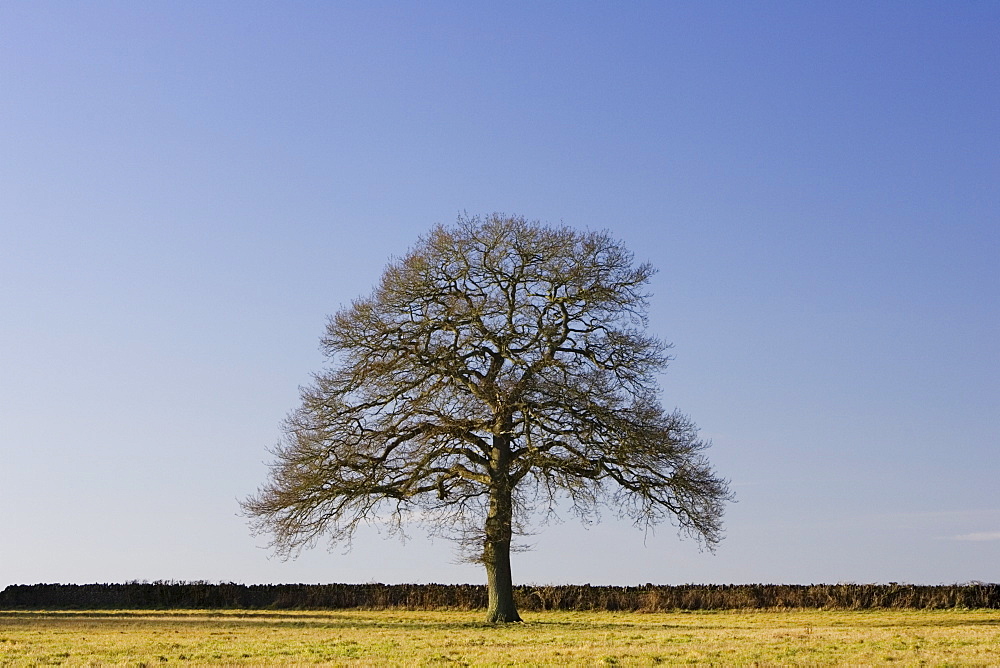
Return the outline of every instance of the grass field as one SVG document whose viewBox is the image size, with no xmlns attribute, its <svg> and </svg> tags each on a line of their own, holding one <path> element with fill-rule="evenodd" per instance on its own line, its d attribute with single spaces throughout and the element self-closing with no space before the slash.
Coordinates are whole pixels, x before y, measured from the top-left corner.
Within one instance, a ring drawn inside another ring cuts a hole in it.
<svg viewBox="0 0 1000 668">
<path fill-rule="evenodd" d="M 524 624 L 493 627 L 480 622 L 481 612 L 427 611 L 347 611 L 327 612 L 227 611 L 0 612 L 0 665 L 157 665 L 179 662 L 234 665 L 322 664 L 345 665 L 650 665 L 679 663 L 724 665 L 801 664 L 1000 665 L 1000 610 L 894 611 L 793 611 L 634 613 L 547 612 L 529 614 Z"/>
</svg>

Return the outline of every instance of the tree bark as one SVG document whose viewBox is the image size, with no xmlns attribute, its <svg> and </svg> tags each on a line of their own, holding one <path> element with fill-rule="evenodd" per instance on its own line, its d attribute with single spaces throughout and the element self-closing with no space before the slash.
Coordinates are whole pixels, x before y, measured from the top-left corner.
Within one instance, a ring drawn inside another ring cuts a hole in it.
<svg viewBox="0 0 1000 668">
<path fill-rule="evenodd" d="M 510 556 L 513 512 L 512 501 L 512 487 L 509 475 L 510 446 L 507 438 L 495 437 L 492 460 L 493 484 L 490 494 L 489 511 L 486 521 L 483 560 L 487 572 L 488 604 L 486 622 L 491 623 L 521 622 L 514 600 Z"/>
</svg>

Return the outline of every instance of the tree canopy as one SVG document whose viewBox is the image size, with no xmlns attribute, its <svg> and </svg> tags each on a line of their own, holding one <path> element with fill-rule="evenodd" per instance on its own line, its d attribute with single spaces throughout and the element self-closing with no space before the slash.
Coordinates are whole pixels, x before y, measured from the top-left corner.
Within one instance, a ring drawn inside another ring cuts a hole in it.
<svg viewBox="0 0 1000 668">
<path fill-rule="evenodd" d="M 412 519 L 455 539 L 485 564 L 490 588 L 490 621 L 518 621 L 511 592 L 510 553 L 512 541 L 537 512 L 551 511 L 563 502 L 582 518 L 593 518 L 603 506 L 644 527 L 670 521 L 711 548 L 721 539 L 721 518 L 729 493 L 726 481 L 715 474 L 703 453 L 708 446 L 688 416 L 662 408 L 657 378 L 668 362 L 667 344 L 646 333 L 648 296 L 644 290 L 655 270 L 648 264 L 634 264 L 632 253 L 606 233 L 551 227 L 517 217 L 497 214 L 483 217 L 461 217 L 454 226 L 436 226 L 403 257 L 390 262 L 373 293 L 338 311 L 329 321 L 321 346 L 332 363 L 301 391 L 301 405 L 287 417 L 267 484 L 242 504 L 256 531 L 270 534 L 275 551 L 287 556 L 325 536 L 335 543 L 348 541 L 361 522 L 385 522 L 396 529 Z"/>
</svg>

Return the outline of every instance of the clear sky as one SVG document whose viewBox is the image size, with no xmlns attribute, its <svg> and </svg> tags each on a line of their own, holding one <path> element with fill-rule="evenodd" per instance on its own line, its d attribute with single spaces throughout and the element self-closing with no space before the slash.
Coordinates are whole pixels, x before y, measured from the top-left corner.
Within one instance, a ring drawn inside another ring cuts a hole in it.
<svg viewBox="0 0 1000 668">
<path fill-rule="evenodd" d="M 479 567 L 455 564 L 451 544 L 415 533 L 405 545 L 363 530 L 350 554 L 318 548 L 289 563 L 272 558 L 238 515 L 238 502 L 265 480 L 267 453 L 302 384 L 324 363 L 317 345 L 328 315 L 372 288 L 390 256 L 403 254 L 421 233 L 460 214 L 500 211 L 586 229 L 606 229 L 661 270 L 654 280 L 650 330 L 674 344 L 675 360 L 663 378 L 664 404 L 688 412 L 714 444 L 708 455 L 739 498 L 727 513 L 727 536 L 713 556 L 666 526 L 652 536 L 615 521 L 541 527 L 530 552 L 514 555 L 516 583 L 960 582 L 1000 578 L 1000 2 L 280 2 L 61 2 L 8 0 L 0 4 L 0 584 L 172 579 L 247 582 L 483 582 Z"/>
</svg>

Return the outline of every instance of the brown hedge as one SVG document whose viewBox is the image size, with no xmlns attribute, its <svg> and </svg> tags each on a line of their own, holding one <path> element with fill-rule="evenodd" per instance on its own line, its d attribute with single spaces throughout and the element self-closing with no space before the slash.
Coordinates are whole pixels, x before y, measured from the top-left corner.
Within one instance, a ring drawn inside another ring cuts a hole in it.
<svg viewBox="0 0 1000 668">
<path fill-rule="evenodd" d="M 308 584 L 252 585 L 225 583 L 159 581 L 76 585 L 53 584 L 11 585 L 0 592 L 0 609 L 343 609 L 347 608 L 454 609 L 470 610 L 486 608 L 487 594 L 484 585 L 404 584 Z M 601 586 L 581 585 L 517 586 L 515 599 L 521 611 L 568 610 L 645 611 L 802 608 L 841 609 L 886 609 L 1000 608 L 1000 585 L 975 583 L 958 585 L 846 584 L 777 585 L 773 584 Z"/>
</svg>

